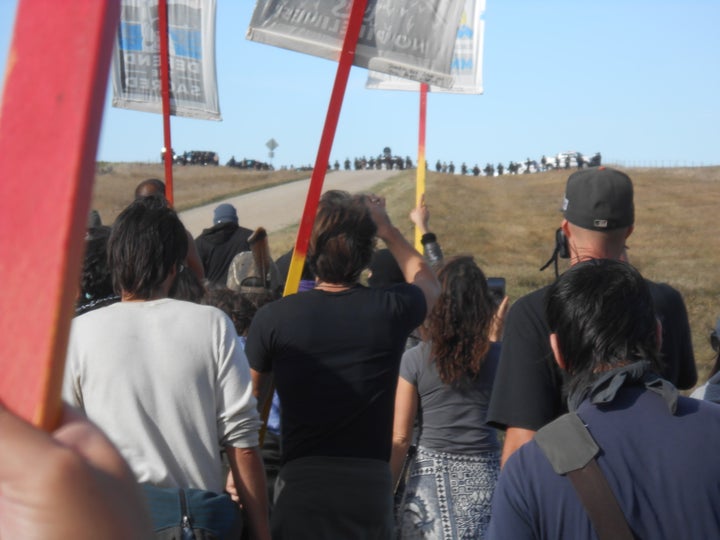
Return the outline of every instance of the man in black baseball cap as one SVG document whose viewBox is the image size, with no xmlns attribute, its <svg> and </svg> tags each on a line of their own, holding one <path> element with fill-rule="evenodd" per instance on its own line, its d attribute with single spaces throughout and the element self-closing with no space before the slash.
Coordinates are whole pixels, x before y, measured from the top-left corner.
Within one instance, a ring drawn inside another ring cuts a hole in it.
<svg viewBox="0 0 720 540">
<path fill-rule="evenodd" d="M 604 231 L 630 227 L 634 224 L 634 213 L 633 186 L 630 178 L 624 172 L 604 167 L 583 169 L 571 175 L 568 180 L 563 203 L 564 216 L 569 222 L 586 229 Z"/>
<path fill-rule="evenodd" d="M 567 241 L 571 265 L 590 258 L 627 259 L 625 241 L 634 230 L 634 195 L 632 182 L 628 175 L 620 171 L 605 167 L 583 169 L 574 173 L 568 178 L 562 207 L 564 219 L 560 227 Z"/>
<path fill-rule="evenodd" d="M 518 299 L 508 313 L 504 330 L 502 351 L 488 413 L 488 423 L 506 431 L 502 457 L 502 463 L 523 444 L 531 440 L 537 430 L 567 411 L 563 390 L 563 375 L 554 362 L 549 342 L 550 331 L 544 313 L 547 286 Z M 565 238 L 571 266 L 590 259 L 607 259 L 627 261 L 626 242 L 634 229 L 634 193 L 632 181 L 624 172 L 606 167 L 591 167 L 575 172 L 568 178 L 563 203 L 562 232 Z M 698 380 L 685 304 L 679 292 L 668 285 L 648 281 L 657 314 L 663 326 L 662 341 L 663 376 L 680 389 L 691 389 Z"/>
</svg>

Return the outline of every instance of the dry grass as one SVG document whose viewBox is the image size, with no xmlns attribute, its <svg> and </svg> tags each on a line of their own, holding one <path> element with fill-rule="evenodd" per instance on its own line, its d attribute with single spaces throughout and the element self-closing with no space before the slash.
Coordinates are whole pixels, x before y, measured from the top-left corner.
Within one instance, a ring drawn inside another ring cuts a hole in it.
<svg viewBox="0 0 720 540">
<path fill-rule="evenodd" d="M 175 166 L 173 170 L 173 188 L 176 209 L 180 211 L 227 197 L 269 187 L 290 181 L 308 177 L 309 172 L 289 171 L 248 171 L 222 166 Z M 164 168 L 161 164 L 138 163 L 100 163 L 97 168 L 92 208 L 98 210 L 104 223 L 111 223 L 123 208 L 133 200 L 135 186 L 143 180 L 149 178 L 164 178 Z"/>
<path fill-rule="evenodd" d="M 561 220 L 559 209 L 567 172 L 555 172 L 495 178 L 465 177 L 428 172 L 426 181 L 432 228 L 437 234 L 446 255 L 468 253 L 474 255 L 487 276 L 506 276 L 509 294 L 512 300 L 554 279 L 552 267 L 541 273 L 539 268 L 551 255 L 554 244 L 554 232 Z M 701 382 L 705 379 L 712 355 L 708 342 L 709 331 L 720 314 L 720 274 L 716 271 L 720 258 L 720 245 L 712 217 L 720 205 L 720 167 L 666 169 L 626 169 L 635 182 L 636 228 L 628 243 L 631 262 L 648 278 L 669 283 L 680 290 L 687 304 Z M 219 199 L 226 195 L 265 187 L 293 179 L 308 177 L 308 173 L 254 173 L 219 167 L 175 167 L 175 198 L 180 209 Z M 112 173 L 98 175 L 94 207 L 100 210 L 104 221 L 109 222 L 130 199 L 135 185 L 144 178 L 164 175 L 160 165 L 111 164 Z M 386 197 L 391 218 L 410 239 L 413 233 L 407 214 L 414 204 L 415 170 L 402 172 L 375 189 Z M 297 227 L 270 234 L 273 255 L 277 256 L 293 246 Z M 561 261 L 560 272 L 566 267 L 567 261 Z"/>
<path fill-rule="evenodd" d="M 495 178 L 454 176 L 430 173 L 427 180 L 427 194 L 432 216 L 432 228 L 437 233 L 446 254 L 468 253 L 473 255 L 487 274 L 507 277 L 509 295 L 514 299 L 554 279 L 552 266 L 543 272 L 538 271 L 552 253 L 555 230 L 561 222 L 560 205 L 567 172 L 556 172 Z M 713 356 L 707 339 L 720 312 L 720 273 L 716 270 L 720 261 L 720 242 L 711 217 L 720 206 L 720 167 L 672 169 L 627 169 L 634 182 L 636 207 L 636 228 L 628 242 L 630 261 L 648 278 L 669 283 L 683 294 L 688 310 L 700 380 L 705 380 Z M 384 190 L 394 209 L 403 209 L 394 213 L 397 224 L 408 223 L 402 214 L 412 205 L 412 191 L 406 182 L 398 181 L 387 184 Z M 560 271 L 567 267 L 567 261 L 560 261 Z"/>
</svg>

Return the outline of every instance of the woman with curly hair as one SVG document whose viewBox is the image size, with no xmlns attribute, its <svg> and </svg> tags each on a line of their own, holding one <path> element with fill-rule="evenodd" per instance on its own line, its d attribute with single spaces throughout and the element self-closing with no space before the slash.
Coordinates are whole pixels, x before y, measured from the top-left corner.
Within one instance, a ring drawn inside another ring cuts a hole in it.
<svg viewBox="0 0 720 540">
<path fill-rule="evenodd" d="M 484 423 L 500 351 L 500 344 L 491 340 L 496 307 L 489 292 L 485 275 L 470 256 L 460 256 L 448 260 L 437 274 L 442 288 L 440 297 L 428 316 L 423 331 L 425 340 L 405 353 L 402 359 L 396 397 L 391 467 L 395 484 L 399 481 L 413 433 L 416 414 L 419 410 L 419 436 L 417 451 L 405 474 L 405 489 L 397 510 L 399 538 L 431 538 L 435 539 L 482 538 L 489 522 L 491 501 L 499 470 L 500 447 L 495 430 Z M 506 299 L 499 311 L 504 312 Z"/>
</svg>

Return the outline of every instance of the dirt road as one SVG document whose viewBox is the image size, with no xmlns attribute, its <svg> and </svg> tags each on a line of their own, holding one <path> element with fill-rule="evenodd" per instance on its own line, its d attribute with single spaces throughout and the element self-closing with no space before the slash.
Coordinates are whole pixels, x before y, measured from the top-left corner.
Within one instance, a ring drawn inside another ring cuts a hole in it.
<svg viewBox="0 0 720 540">
<path fill-rule="evenodd" d="M 310 180 L 306 179 L 239 196 L 225 200 L 237 209 L 240 225 L 253 229 L 262 225 L 269 233 L 300 222 L 302 216 Z M 323 192 L 332 189 L 342 189 L 353 193 L 369 191 L 374 186 L 386 179 L 396 175 L 399 171 L 373 170 L 363 170 L 359 171 L 334 171 L 326 176 L 323 186 Z M 193 237 L 197 237 L 204 229 L 212 226 L 213 210 L 220 203 L 216 202 L 211 204 L 180 212 L 180 218 Z"/>
</svg>

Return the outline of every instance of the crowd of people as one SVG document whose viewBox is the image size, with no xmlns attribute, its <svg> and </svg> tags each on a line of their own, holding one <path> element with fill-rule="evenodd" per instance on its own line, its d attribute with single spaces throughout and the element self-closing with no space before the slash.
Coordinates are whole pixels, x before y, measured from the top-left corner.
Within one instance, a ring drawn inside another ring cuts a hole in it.
<svg viewBox="0 0 720 540">
<path fill-rule="evenodd" d="M 149 179 L 138 186 L 133 200 L 109 227 L 93 212 L 88 222 L 85 257 L 68 349 L 63 396 L 68 403 L 61 426 L 52 435 L 38 432 L 0 406 L 0 536 L 31 538 L 111 538 L 192 537 L 273 539 L 510 538 L 713 538 L 720 534 L 718 472 L 711 457 L 720 446 L 720 322 L 710 338 L 718 360 L 709 381 L 688 398 L 678 394 L 697 385 L 697 374 L 685 302 L 674 287 L 645 279 L 630 263 L 626 244 L 636 225 L 632 180 L 619 170 L 593 166 L 570 174 L 565 187 L 561 235 L 571 266 L 550 285 L 511 302 L 492 296 L 484 272 L 470 255 L 444 253 L 429 226 L 430 212 L 423 197 L 409 215 L 422 234 L 423 253 L 418 252 L 389 219 L 382 196 L 329 191 L 321 196 L 298 293 L 281 297 L 291 253 L 273 259 L 265 229 L 241 227 L 236 207 L 219 203 L 209 227 L 193 239 L 168 203 L 161 180 Z"/>
<path fill-rule="evenodd" d="M 543 155 L 540 160 L 528 158 L 523 161 L 511 161 L 505 166 L 501 161 L 496 164 L 488 162 L 482 169 L 476 162 L 472 168 L 464 161 L 459 168 L 452 161 L 443 161 L 439 159 L 434 163 L 434 170 L 439 173 L 448 174 L 456 174 L 457 170 L 461 175 L 484 176 L 497 176 L 523 174 L 542 172 L 555 169 L 563 169 L 593 167 L 601 166 L 602 162 L 601 154 L 598 152 L 588 158 L 579 153 L 571 153 L 559 154 L 553 157 Z M 390 170 L 394 169 L 399 170 L 408 169 L 414 166 L 411 157 L 403 158 L 386 154 L 375 157 L 357 157 L 352 161 L 348 158 L 344 159 L 343 166 L 344 170 L 386 169 Z M 328 170 L 339 170 L 341 166 L 340 161 L 336 160 L 328 165 Z M 431 167 L 426 161 L 426 168 Z"/>
</svg>

